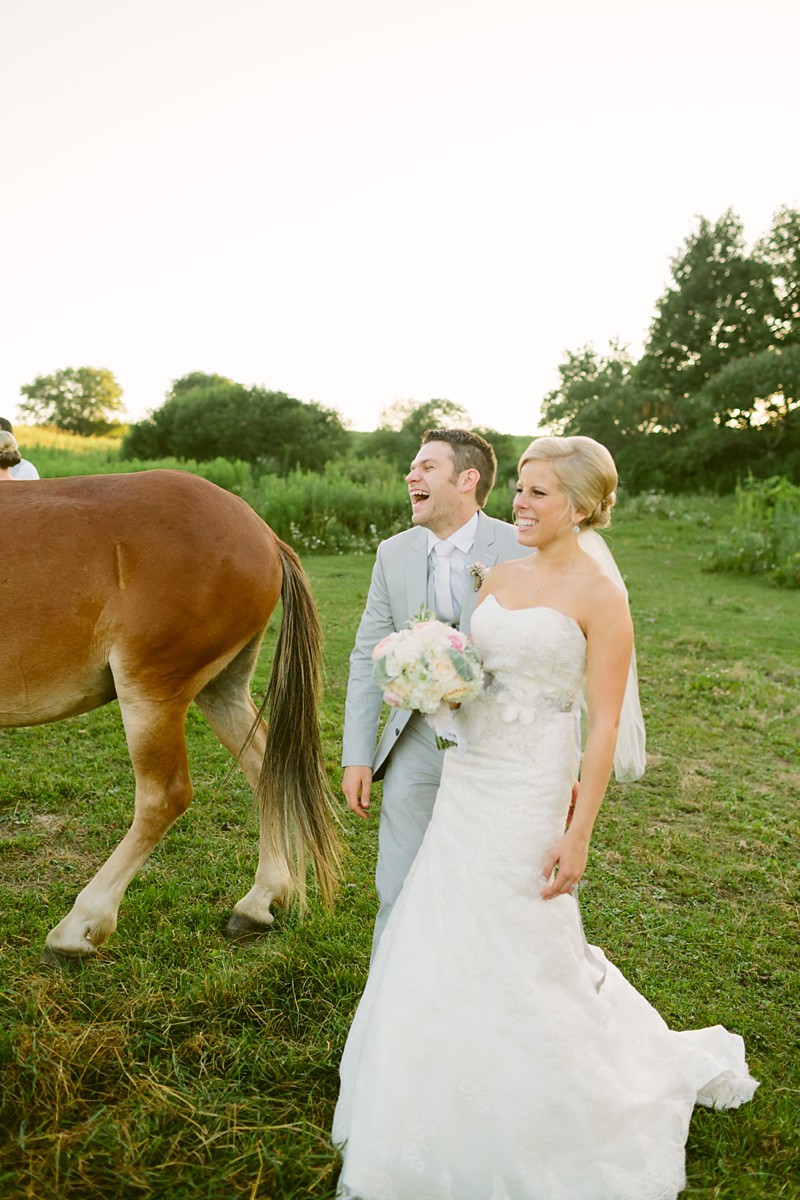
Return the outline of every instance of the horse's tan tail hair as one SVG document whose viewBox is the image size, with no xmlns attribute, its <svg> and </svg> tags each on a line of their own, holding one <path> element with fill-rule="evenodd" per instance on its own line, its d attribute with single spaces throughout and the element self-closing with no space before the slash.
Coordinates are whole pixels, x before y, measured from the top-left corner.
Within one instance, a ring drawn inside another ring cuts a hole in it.
<svg viewBox="0 0 800 1200">
<path fill-rule="evenodd" d="M 295 551 L 276 538 L 283 569 L 281 597 L 283 611 L 266 699 L 269 713 L 265 756 L 256 792 L 263 827 L 273 851 L 284 860 L 301 905 L 305 906 L 308 855 L 312 858 L 323 903 L 330 907 L 336 894 L 341 868 L 341 847 L 334 816 L 333 798 L 324 765 L 318 721 L 318 706 L 321 687 L 322 632 L 316 607 L 305 574 Z"/>
</svg>

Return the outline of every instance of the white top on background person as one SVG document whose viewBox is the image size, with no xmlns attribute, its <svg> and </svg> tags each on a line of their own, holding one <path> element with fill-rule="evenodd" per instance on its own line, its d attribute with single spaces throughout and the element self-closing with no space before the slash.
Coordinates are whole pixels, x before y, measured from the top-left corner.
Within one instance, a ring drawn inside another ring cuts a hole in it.
<svg viewBox="0 0 800 1200">
<path fill-rule="evenodd" d="M 17 466 L 11 469 L 11 475 L 16 480 L 38 480 L 40 477 L 36 467 L 28 460 L 21 458 Z"/>
<path fill-rule="evenodd" d="M 450 560 L 451 613 L 438 614 L 467 630 L 478 594 L 466 568 L 475 561 L 486 567 L 529 552 L 519 544 L 512 524 L 487 517 L 482 510 L 495 480 L 496 460 L 493 450 L 483 438 L 466 430 L 428 430 L 406 477 L 412 509 L 412 528 L 382 542 L 378 548 L 369 591 L 350 660 L 343 742 L 343 791 L 352 812 L 365 819 L 369 816 L 372 781 L 383 779 L 376 882 L 380 903 L 373 939 L 373 952 L 427 828 L 440 778 L 443 752 L 436 748 L 435 736 L 425 719 L 406 710 L 392 709 L 376 748 L 382 708 L 382 694 L 372 677 L 372 650 L 381 639 L 405 626 L 423 608 L 435 611 L 437 558 L 433 550 L 439 540 L 455 543 Z"/>
<path fill-rule="evenodd" d="M 10 474 L 13 479 L 18 480 L 32 480 L 39 479 L 39 474 L 36 468 L 30 461 L 25 459 L 20 455 L 19 462 L 10 469 Z M 5 418 L 0 417 L 0 431 L 5 431 L 13 435 L 13 427 L 9 421 Z"/>
<path fill-rule="evenodd" d="M 586 944 L 574 890 L 586 867 L 591 833 L 612 769 L 634 637 L 625 591 L 580 544 L 585 531 L 607 525 L 617 480 L 609 451 L 587 437 L 537 439 L 522 457 L 515 507 L 519 540 L 533 554 L 495 566 L 482 585 L 470 632 L 490 684 L 457 714 L 459 747 L 445 752 L 441 784 L 427 832 L 379 943 L 342 1058 L 333 1136 L 344 1161 L 336 1195 L 344 1200 L 409 1200 L 437 1196 L 460 1200 L 675 1200 L 685 1183 L 684 1149 L 693 1106 L 736 1107 L 754 1094 L 741 1037 L 718 1026 L 675 1033 L 598 948 Z M 585 686 L 589 732 L 581 761 L 574 728 Z M 581 781 L 570 820 L 570 797 L 579 773 Z"/>
</svg>

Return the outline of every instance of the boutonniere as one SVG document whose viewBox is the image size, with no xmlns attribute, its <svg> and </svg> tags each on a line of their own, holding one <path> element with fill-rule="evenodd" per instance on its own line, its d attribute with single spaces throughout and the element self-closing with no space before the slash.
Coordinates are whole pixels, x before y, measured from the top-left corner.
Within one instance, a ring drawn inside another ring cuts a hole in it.
<svg viewBox="0 0 800 1200">
<path fill-rule="evenodd" d="M 474 585 L 476 591 L 479 590 L 489 570 L 487 566 L 480 562 L 476 561 L 471 563 L 467 567 L 467 574 L 473 577 L 475 582 Z"/>
</svg>

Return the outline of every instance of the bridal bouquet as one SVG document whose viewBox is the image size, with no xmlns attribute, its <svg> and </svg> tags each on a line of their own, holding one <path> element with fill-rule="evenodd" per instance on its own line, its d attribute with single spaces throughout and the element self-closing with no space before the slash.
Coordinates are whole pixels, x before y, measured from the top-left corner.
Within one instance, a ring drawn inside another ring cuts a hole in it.
<svg viewBox="0 0 800 1200">
<path fill-rule="evenodd" d="M 376 645 L 372 653 L 374 679 L 381 688 L 385 702 L 393 706 L 419 712 L 426 716 L 437 734 L 437 742 L 452 734 L 452 714 L 449 706 L 468 702 L 482 690 L 483 672 L 478 654 L 461 631 L 423 613 L 405 628 L 388 636 Z"/>
</svg>

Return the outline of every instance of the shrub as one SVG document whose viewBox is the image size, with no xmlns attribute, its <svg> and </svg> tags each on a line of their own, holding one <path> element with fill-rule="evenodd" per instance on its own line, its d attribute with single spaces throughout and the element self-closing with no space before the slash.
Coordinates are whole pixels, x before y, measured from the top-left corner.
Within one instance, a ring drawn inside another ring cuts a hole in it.
<svg viewBox="0 0 800 1200">
<path fill-rule="evenodd" d="M 332 553 L 371 553 L 382 539 L 407 527 L 410 521 L 408 495 L 403 479 L 378 478 L 366 481 L 351 478 L 335 463 L 328 463 L 322 473 L 295 470 L 285 477 L 271 475 L 263 476 L 241 491 L 242 495 L 280 537 L 294 546 L 301 552 L 316 551 Z"/>
<path fill-rule="evenodd" d="M 198 459 L 205 461 L 209 452 L 233 460 L 242 459 L 253 464 L 260 472 L 285 473 L 295 467 L 313 469 L 344 451 L 347 445 L 347 433 L 338 414 L 313 402 L 305 403 L 281 392 L 268 391 L 258 387 L 247 388 L 222 378 L 193 375 L 175 383 L 164 404 L 142 421 L 133 425 L 122 445 L 121 458 L 150 458 L 172 454 L 181 460 Z"/>
<path fill-rule="evenodd" d="M 654 490 L 639 492 L 633 495 L 623 493 L 619 499 L 619 510 L 624 512 L 626 518 L 648 516 L 653 516 L 676 522 L 707 528 L 711 527 L 713 523 L 712 510 L 716 507 L 715 502 L 716 498 L 691 496 L 677 496 Z M 615 507 L 612 522 L 617 512 Z"/>
<path fill-rule="evenodd" d="M 781 476 L 763 480 L 750 479 L 737 489 L 733 532 L 722 538 L 712 552 L 706 565 L 708 570 L 744 574 L 763 574 L 778 586 L 800 587 L 800 488 Z"/>
</svg>

